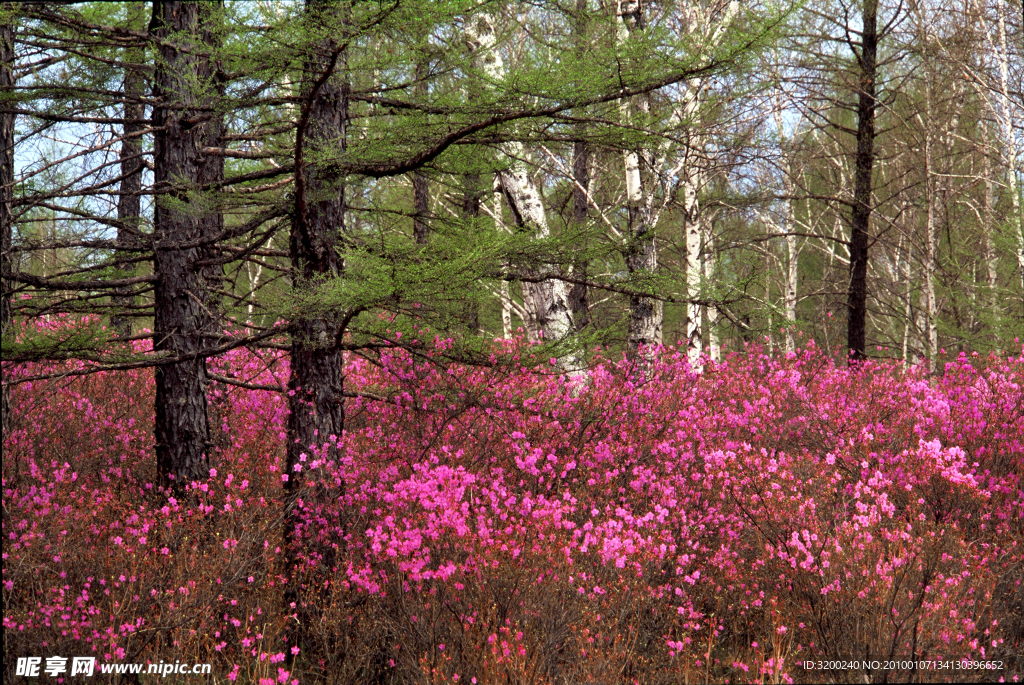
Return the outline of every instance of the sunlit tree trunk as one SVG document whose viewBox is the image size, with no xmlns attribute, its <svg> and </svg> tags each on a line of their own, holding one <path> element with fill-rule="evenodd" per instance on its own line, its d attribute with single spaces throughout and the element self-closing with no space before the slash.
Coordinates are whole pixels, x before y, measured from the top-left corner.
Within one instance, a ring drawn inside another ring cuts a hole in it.
<svg viewBox="0 0 1024 685">
<path fill-rule="evenodd" d="M 249 292 L 246 305 L 247 311 L 247 318 L 246 323 L 250 325 L 253 323 L 254 311 L 255 310 L 254 297 L 261 281 L 263 266 L 261 263 L 255 263 L 255 272 L 253 272 L 254 263 L 249 261 L 245 265 L 249 283 Z"/>
<path fill-rule="evenodd" d="M 910 362 L 910 338 L 913 321 L 912 284 L 911 277 L 911 262 L 912 258 L 911 241 L 901 236 L 898 250 L 902 256 L 900 263 L 899 270 L 904 289 L 904 328 L 902 338 L 902 358 L 904 362 Z"/>
<path fill-rule="evenodd" d="M 701 317 L 701 307 L 697 302 L 701 295 L 702 270 L 701 263 L 701 243 L 704 232 L 703 221 L 698 196 L 700 175 L 695 163 L 685 171 L 682 183 L 683 211 L 685 230 L 686 260 L 685 270 L 688 300 L 686 325 L 687 355 L 692 367 L 699 368 L 699 362 L 702 351 Z M 688 96 L 687 102 L 690 115 L 696 108 L 696 96 Z M 687 155 L 695 155 L 696 150 L 692 148 L 687 151 Z"/>
<path fill-rule="evenodd" d="M 538 188 L 530 176 L 523 145 L 517 141 L 500 145 L 507 167 L 497 172 L 500 189 L 510 208 L 513 222 L 518 230 L 528 232 L 540 240 L 550 237 L 549 223 Z M 544 340 L 548 342 L 558 342 L 570 337 L 574 332 L 568 285 L 558 277 L 557 269 L 541 261 L 530 266 L 530 279 L 523 283 L 524 306 L 530 311 Z M 497 50 L 493 19 L 489 14 L 479 12 L 466 21 L 465 33 L 472 50 L 479 53 L 478 60 L 491 82 L 502 83 L 505 77 L 504 62 Z M 572 375 L 584 374 L 582 359 L 579 351 L 570 346 L 558 361 L 561 370 Z"/>
</svg>

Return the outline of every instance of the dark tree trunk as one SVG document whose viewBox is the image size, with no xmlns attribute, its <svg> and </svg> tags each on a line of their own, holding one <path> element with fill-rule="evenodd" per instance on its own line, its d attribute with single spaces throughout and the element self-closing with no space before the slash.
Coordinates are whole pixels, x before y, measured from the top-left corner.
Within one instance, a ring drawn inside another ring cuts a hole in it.
<svg viewBox="0 0 1024 685">
<path fill-rule="evenodd" d="M 863 0 L 863 31 L 858 61 L 860 74 L 855 171 L 854 203 L 851 215 L 850 268 L 850 282 L 848 294 L 848 338 L 849 360 L 851 364 L 866 358 L 867 282 L 869 234 L 873 200 L 872 176 L 875 157 L 874 147 L 876 102 L 877 20 L 877 0 Z"/>
<path fill-rule="evenodd" d="M 421 172 L 414 172 L 413 177 L 414 212 L 414 241 L 418 244 L 426 244 L 429 234 L 429 226 L 426 220 L 429 212 L 429 189 L 427 176 Z"/>
<path fill-rule="evenodd" d="M 12 255 L 14 168 L 14 134 L 15 114 L 10 111 L 0 112 L 0 228 L 2 232 L 2 252 L 0 256 L 0 272 L 2 292 L 0 299 L 0 332 L 6 334 L 12 319 Z M 0 26 L 0 91 L 9 92 L 14 85 L 13 66 L 15 60 L 13 23 L 5 23 Z M 3 435 L 7 436 L 9 424 L 9 389 L 5 383 L 0 392 L 0 413 Z M 5 13 L 10 9 L 5 2 L 2 8 Z"/>
<path fill-rule="evenodd" d="M 120 185 L 117 212 L 118 221 L 117 242 L 120 248 L 117 259 L 126 260 L 135 255 L 129 250 L 136 244 L 141 233 L 141 197 L 143 164 L 141 131 L 145 128 L 144 108 L 141 102 L 144 93 L 145 81 L 143 75 L 137 70 L 126 67 L 124 81 L 124 101 L 123 113 L 125 121 L 120 153 L 120 170 L 122 178 Z M 116 312 L 111 319 L 111 326 L 122 338 L 132 335 L 132 318 Z M 130 288 L 117 288 L 114 292 L 114 303 L 126 313 L 134 303 Z M 130 28 L 137 29 L 144 9 L 143 3 L 132 3 L 129 8 Z M 118 266 L 122 278 L 129 278 L 134 270 L 134 263 L 123 262 Z M 131 50 L 127 61 L 135 63 L 141 62 L 140 50 Z"/>
<path fill-rule="evenodd" d="M 579 140 L 574 143 L 573 152 L 573 176 L 574 180 L 573 203 L 573 220 L 578 231 L 583 228 L 587 220 L 588 210 L 587 189 L 589 182 L 589 150 L 585 142 Z M 574 284 L 569 293 L 569 304 L 572 314 L 575 329 L 579 331 L 586 327 L 589 322 L 589 310 L 587 286 L 583 284 Z M 589 263 L 584 259 L 576 261 L 575 272 L 585 281 Z"/>
<path fill-rule="evenodd" d="M 590 150 L 582 137 L 585 127 L 581 124 L 577 129 L 577 134 L 581 136 L 573 145 L 572 169 L 574 185 L 573 194 L 573 220 L 576 230 L 582 230 L 586 224 L 588 213 L 589 161 Z M 590 44 L 588 33 L 589 19 L 587 0 L 577 0 L 573 24 L 574 40 L 574 48 L 577 58 L 582 61 Z M 582 284 L 573 284 L 569 292 L 568 302 L 572 315 L 574 327 L 577 332 L 583 330 L 589 323 L 589 307 L 587 286 Z M 582 280 L 586 280 L 589 264 L 585 257 L 574 263 L 574 271 Z"/>
<path fill-rule="evenodd" d="M 422 171 L 413 172 L 414 219 L 414 241 L 418 244 L 426 244 L 429 234 L 429 226 L 427 219 L 429 212 L 429 188 L 427 176 Z M 426 96 L 426 70 L 422 61 L 416 64 L 416 78 L 420 80 L 414 90 L 417 96 Z"/>
<path fill-rule="evenodd" d="M 325 283 L 342 275 L 344 264 L 338 249 L 340 240 L 345 231 L 345 191 L 343 183 L 330 169 L 332 160 L 345 155 L 348 112 L 348 85 L 337 73 L 344 71 L 345 53 L 334 39 L 324 39 L 315 46 L 306 68 L 306 86 L 296 142 L 296 202 L 290 244 L 295 289 L 305 312 L 292 323 L 291 366 L 287 455 L 288 489 L 295 490 L 314 457 L 309 446 L 322 447 L 332 434 L 340 438 L 344 427 L 343 380 L 343 354 L 338 344 L 343 336 L 341 315 L 319 308 L 315 301 L 316 290 Z M 329 25 L 337 18 L 328 10 L 330 4 L 307 0 L 305 12 L 315 26 Z M 326 163 L 311 163 L 305 158 L 312 150 Z M 338 454 L 332 446 L 324 456 L 333 460 Z"/>
<path fill-rule="evenodd" d="M 206 255 L 205 241 L 211 240 L 209 223 L 196 206 L 196 188 L 205 159 L 202 149 L 208 137 L 211 115 L 202 108 L 203 94 L 196 92 L 210 72 L 209 51 L 200 46 L 201 25 L 216 5 L 199 2 L 159 1 L 155 2 L 150 30 L 156 39 L 158 51 L 154 85 L 154 170 L 156 207 L 154 229 L 154 269 L 156 277 L 154 311 L 154 348 L 182 360 L 156 368 L 156 450 L 159 473 L 180 490 L 186 482 L 208 477 L 209 428 L 204 350 L 204 341 L 212 321 L 205 279 L 196 263 Z"/>
<path fill-rule="evenodd" d="M 481 213 L 481 205 L 484 197 L 480 175 L 476 173 L 466 175 L 464 182 L 461 212 L 461 217 L 467 224 L 472 225 L 478 221 Z M 469 335 L 474 335 L 480 331 L 479 316 L 479 304 L 474 296 L 470 295 L 465 299 L 462 314 L 462 320 Z"/>
</svg>

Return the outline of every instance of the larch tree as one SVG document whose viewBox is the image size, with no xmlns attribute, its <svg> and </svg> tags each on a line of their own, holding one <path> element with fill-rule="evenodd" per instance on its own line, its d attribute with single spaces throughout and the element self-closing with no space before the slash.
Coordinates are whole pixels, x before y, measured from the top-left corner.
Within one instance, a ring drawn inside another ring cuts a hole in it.
<svg viewBox="0 0 1024 685">
<path fill-rule="evenodd" d="M 13 93 L 15 54 L 14 36 L 16 15 L 12 3 L 0 3 L 0 103 L 4 107 L 0 114 L 0 230 L 2 237 L 0 248 L 0 267 L 2 276 L 0 298 L 0 334 L 6 336 L 13 319 L 12 304 L 12 255 L 14 180 L 15 114 L 11 97 Z M 9 390 L 5 376 L 0 392 L 0 418 L 2 422 L 2 434 L 5 438 L 8 433 L 9 411 Z"/>
<path fill-rule="evenodd" d="M 348 4 L 307 0 L 302 20 L 310 41 L 304 67 L 301 110 L 295 138 L 295 204 L 290 237 L 290 252 L 295 290 L 301 311 L 292 319 L 291 362 L 287 456 L 288 488 L 296 487 L 309 447 L 326 445 L 329 436 L 340 436 L 344 427 L 344 371 L 342 343 L 345 318 L 357 312 L 333 311 L 318 301 L 317 293 L 343 274 L 344 266 L 341 250 L 346 232 L 345 194 L 344 177 L 337 172 L 345 152 L 349 109 L 349 87 L 345 80 L 348 36 L 334 29 L 339 25 L 343 33 L 350 25 Z"/>
<path fill-rule="evenodd" d="M 210 430 L 208 414 L 205 344 L 216 321 L 208 286 L 199 262 L 208 257 L 217 226 L 198 187 L 204 176 L 217 162 L 209 158 L 219 153 L 209 150 L 220 128 L 216 113 L 208 107 L 213 54 L 203 39 L 219 8 L 215 3 L 183 2 L 179 0 L 162 0 L 154 3 L 150 30 L 157 45 L 153 108 L 155 213 L 154 220 L 154 350 L 172 355 L 177 361 L 156 367 L 156 452 L 159 472 L 179 488 L 189 481 L 208 477 Z"/>
<path fill-rule="evenodd" d="M 859 36 L 859 40 L 849 39 L 848 46 L 855 56 L 857 111 L 855 168 L 850 227 L 850 277 L 847 301 L 847 343 L 850 363 L 866 359 L 866 338 L 868 285 L 867 280 L 871 222 L 874 199 L 874 179 L 877 94 L 878 80 L 878 49 L 880 36 L 878 24 L 878 0 L 861 0 L 860 7 L 861 30 L 850 30 L 852 34 Z"/>
</svg>

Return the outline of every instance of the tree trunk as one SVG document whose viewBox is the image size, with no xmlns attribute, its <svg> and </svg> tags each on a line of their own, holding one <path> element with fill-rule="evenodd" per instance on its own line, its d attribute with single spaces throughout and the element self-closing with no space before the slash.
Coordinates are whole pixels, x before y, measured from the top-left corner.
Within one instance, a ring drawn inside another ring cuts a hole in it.
<svg viewBox="0 0 1024 685">
<path fill-rule="evenodd" d="M 905 363 L 910 362 L 910 337 L 913 318 L 912 286 L 911 279 L 912 241 L 906 238 L 906 246 L 904 246 L 905 238 L 901 236 L 898 249 L 902 257 L 899 268 L 900 277 L 905 287 L 904 318 L 904 328 L 902 340 L 902 358 Z"/>
<path fill-rule="evenodd" d="M 13 111 L 0 112 L 0 229 L 2 233 L 2 243 L 0 255 L 0 286 L 2 290 L 0 297 L 0 333 L 6 335 L 13 316 L 12 307 L 12 254 L 14 170 L 14 143 L 15 115 Z M 15 59 L 13 23 L 2 23 L 0 27 L 0 91 L 10 92 L 14 85 L 13 68 Z M 3 437 L 8 435 L 10 407 L 8 386 L 4 383 L 0 392 L 0 419 Z M 12 9 L 9 3 L 4 3 L 0 9 L 6 15 Z"/>
<path fill-rule="evenodd" d="M 926 236 L 924 270 L 924 291 L 926 328 L 927 358 L 928 369 L 931 374 L 935 372 L 938 351 L 937 326 L 937 303 L 935 289 L 935 276 L 937 261 L 936 205 L 937 201 L 935 183 L 933 122 L 930 116 L 925 122 L 925 173 L 926 211 Z"/>
<path fill-rule="evenodd" d="M 427 176 L 421 171 L 415 171 L 412 175 L 414 217 L 413 222 L 413 230 L 414 242 L 418 244 L 426 244 L 429 234 L 429 226 L 427 219 L 429 212 L 429 186 Z M 423 97 L 427 94 L 426 77 L 426 69 L 423 61 L 416 64 L 416 78 L 421 79 L 414 90 L 417 96 Z"/>
<path fill-rule="evenodd" d="M 324 312 L 315 306 L 315 293 L 318 287 L 343 274 L 344 264 L 338 251 L 339 240 L 345 231 L 345 192 L 343 181 L 327 170 L 328 164 L 316 164 L 306 161 L 306 155 L 315 150 L 320 159 L 342 156 L 346 149 L 349 86 L 337 73 L 344 70 L 346 56 L 343 48 L 333 39 L 324 39 L 317 44 L 306 67 L 306 85 L 296 142 L 296 205 L 291 233 L 290 247 L 295 291 L 309 310 L 293 321 L 292 330 L 287 459 L 287 488 L 294 491 L 314 458 L 309 447 L 328 444 L 330 435 L 341 437 L 344 426 L 343 381 L 343 353 L 338 345 L 343 335 L 341 314 L 334 312 Z M 319 26 L 335 20 L 334 14 L 328 11 L 329 3 L 307 0 L 305 11 L 311 23 Z M 330 444 L 324 458 L 337 459 L 336 448 Z"/>
<path fill-rule="evenodd" d="M 524 304 L 546 342 L 559 342 L 572 335 L 575 328 L 569 303 L 569 286 L 558 277 L 557 269 L 546 263 L 540 261 L 527 266 L 527 280 L 523 282 Z M 551 235 L 542 199 L 525 163 L 525 152 L 520 142 L 508 142 L 500 146 L 508 167 L 496 173 L 500 188 L 511 210 L 514 225 L 521 231 L 525 231 L 542 240 Z M 501 83 L 505 76 L 504 64 L 495 47 L 496 39 L 492 16 L 480 12 L 466 22 L 466 37 L 471 49 L 483 53 L 479 60 L 492 83 Z M 579 350 L 570 349 L 558 359 L 559 370 L 574 376 L 585 374 Z M 524 322 L 529 328 L 531 322 Z"/>
<path fill-rule="evenodd" d="M 589 165 L 590 150 L 583 137 L 584 125 L 580 123 L 576 128 L 578 139 L 574 142 L 572 154 L 573 196 L 573 222 L 577 230 L 584 230 L 588 216 L 588 196 L 587 189 L 590 182 Z M 586 284 L 572 284 L 569 295 L 569 303 L 574 325 L 577 332 L 582 330 L 589 324 L 589 313 L 588 290 Z M 589 44 L 588 28 L 589 20 L 587 0 L 577 0 L 573 26 L 576 55 L 581 61 Z M 574 264 L 574 272 L 585 280 L 589 269 L 588 261 L 585 257 Z"/>
<path fill-rule="evenodd" d="M 700 370 L 700 357 L 702 352 L 701 311 L 700 305 L 695 301 L 700 298 L 702 277 L 701 258 L 701 240 L 703 233 L 702 217 L 697 194 L 699 186 L 696 168 L 686 170 L 683 182 L 683 201 L 686 253 L 686 273 L 687 295 L 690 301 L 687 305 L 686 331 L 687 339 L 687 354 L 689 362 L 694 369 Z M 692 149 L 686 154 L 693 154 Z"/>
<path fill-rule="evenodd" d="M 461 211 L 461 219 L 468 225 L 475 225 L 479 220 L 483 198 L 480 175 L 475 173 L 465 175 L 464 181 Z M 480 332 L 479 317 L 479 304 L 473 294 L 467 293 L 463 306 L 461 314 L 462 321 L 468 335 L 475 335 Z"/>
<path fill-rule="evenodd" d="M 503 339 L 508 340 L 512 338 L 512 326 L 511 317 L 513 305 L 511 297 L 510 286 L 508 280 L 501 280 L 499 294 L 501 309 L 502 333 Z M 508 231 L 504 223 L 502 201 L 500 192 L 500 186 L 495 178 L 493 198 L 493 216 L 496 230 L 500 232 Z"/>
<path fill-rule="evenodd" d="M 589 182 L 589 150 L 587 144 L 582 140 L 577 140 L 573 147 L 573 178 L 574 182 L 573 197 L 573 221 L 578 231 L 584 229 L 587 221 L 588 211 L 587 189 Z M 589 324 L 589 307 L 587 286 L 583 284 L 573 284 L 569 293 L 569 304 L 576 332 L 583 330 Z M 588 264 L 585 259 L 577 262 L 574 267 L 574 271 L 585 280 L 588 269 Z"/>
<path fill-rule="evenodd" d="M 154 150 L 156 210 L 154 228 L 155 257 L 154 348 L 182 360 L 156 369 L 156 450 L 159 473 L 179 491 L 189 481 L 208 477 L 209 430 L 204 349 L 204 338 L 212 322 L 205 280 L 196 264 L 206 253 L 202 243 L 210 238 L 208 225 L 200 208 L 194 207 L 195 191 L 205 159 L 202 151 L 211 117 L 202 107 L 202 95 L 195 90 L 209 70 L 209 51 L 200 45 L 200 29 L 214 4 L 165 0 L 154 3 L 150 30 L 158 47 L 157 66 L 154 78 Z"/>
<path fill-rule="evenodd" d="M 623 152 L 625 172 L 628 235 L 625 253 L 626 266 L 635 287 L 644 288 L 657 271 L 658 259 L 651 209 L 652 203 L 646 201 L 641 172 L 641 158 L 649 162 L 650 154 L 645 150 L 628 150 Z M 631 294 L 629 323 L 627 341 L 627 353 L 631 359 L 650 358 L 649 351 L 662 343 L 663 304 L 659 299 Z M 642 31 L 644 27 L 643 7 L 637 0 L 618 0 L 618 39 L 620 44 L 628 41 L 631 32 Z M 624 124 L 628 124 L 629 112 L 629 101 L 623 100 L 620 104 L 620 113 Z M 637 103 L 641 112 L 647 111 L 646 103 L 641 100 Z M 641 352 L 646 348 L 648 353 Z"/>
<path fill-rule="evenodd" d="M 414 211 L 413 228 L 414 242 L 418 244 L 426 244 L 429 234 L 429 226 L 426 219 L 429 213 L 429 187 L 426 175 L 418 171 L 413 173 L 412 183 L 413 189 L 413 205 Z"/>
<path fill-rule="evenodd" d="M 855 173 L 855 182 L 851 223 L 850 258 L 850 283 L 848 291 L 848 321 L 847 342 L 850 364 L 866 359 L 867 285 L 869 233 L 873 199 L 874 140 L 875 136 L 877 49 L 878 44 L 877 23 L 877 0 L 863 0 L 861 50 L 857 55 L 859 70 Z"/>
<path fill-rule="evenodd" d="M 574 329 L 569 302 L 569 289 L 564 281 L 559 280 L 551 267 L 543 262 L 529 267 L 531 280 L 523 283 L 524 298 L 545 341 L 556 342 L 568 337 Z M 519 230 L 528 231 L 538 238 L 544 239 L 550 235 L 546 214 L 538 191 L 522 161 L 512 161 L 512 168 L 498 172 L 503 194 L 511 209 L 514 223 Z M 561 370 L 573 372 L 580 368 L 577 354 L 569 353 L 561 362 Z M 522 155 L 522 150 L 517 150 L 517 156 Z"/>
<path fill-rule="evenodd" d="M 995 228 L 994 179 L 991 156 L 992 152 L 991 142 L 989 138 L 987 126 L 983 123 L 984 141 L 985 145 L 983 157 L 984 179 L 985 188 L 984 193 L 982 218 L 985 241 L 985 262 L 986 270 L 987 306 L 995 312 L 997 305 L 996 289 L 998 274 L 998 253 L 996 249 L 994 236 Z"/>
<path fill-rule="evenodd" d="M 787 263 L 787 273 L 785 299 L 786 327 L 785 347 L 787 352 L 795 352 L 795 335 L 797 315 L 799 266 L 799 252 L 797 244 L 797 236 L 795 236 L 794 215 L 792 200 L 787 202 L 787 232 L 786 241 Z"/>
<path fill-rule="evenodd" d="M 143 74 L 136 70 L 126 67 L 124 76 L 123 137 L 120 153 L 120 170 L 122 179 L 120 184 L 117 209 L 118 222 L 116 239 L 121 251 L 117 253 L 118 261 L 129 259 L 135 255 L 130 250 L 141 235 L 141 199 L 143 162 L 142 155 L 142 138 L 139 132 L 145 128 L 143 100 L 145 81 Z M 132 317 L 116 313 L 111 318 L 111 327 L 122 337 L 129 337 L 132 333 Z M 119 288 L 114 291 L 113 303 L 127 313 L 134 303 L 130 288 Z M 136 1 L 128 6 L 128 24 L 131 29 L 141 28 L 144 4 Z M 130 278 L 135 269 L 134 263 L 124 261 L 117 266 L 121 278 Z M 126 61 L 132 63 L 142 63 L 143 56 L 140 50 L 134 49 L 128 52 Z"/>
<path fill-rule="evenodd" d="M 784 122 L 782 114 L 782 104 L 781 98 L 773 104 L 773 115 L 779 137 L 780 147 L 784 156 L 783 169 L 783 181 L 784 191 L 787 196 L 785 226 L 786 272 L 784 302 L 786 321 L 785 349 L 787 353 L 795 351 L 796 310 L 798 301 L 799 253 L 796 230 L 795 199 L 796 186 L 793 176 L 793 161 L 784 131 Z"/>
</svg>

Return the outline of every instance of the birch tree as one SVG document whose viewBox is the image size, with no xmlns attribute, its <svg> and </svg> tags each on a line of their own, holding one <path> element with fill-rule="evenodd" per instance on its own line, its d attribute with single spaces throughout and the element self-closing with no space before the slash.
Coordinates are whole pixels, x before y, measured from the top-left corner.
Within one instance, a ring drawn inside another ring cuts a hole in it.
<svg viewBox="0 0 1024 685">
<path fill-rule="evenodd" d="M 549 238 L 551 234 L 545 209 L 537 187 L 530 175 L 524 146 L 517 142 L 507 142 L 500 146 L 505 168 L 497 171 L 496 176 L 501 192 L 509 207 L 516 228 L 541 240 Z M 562 342 L 567 340 L 575 330 L 570 303 L 570 287 L 558 277 L 557 268 L 542 262 L 532 266 L 530 277 L 523 282 L 524 303 L 546 342 Z M 500 84 L 506 79 L 504 61 L 498 49 L 493 16 L 482 11 L 467 18 L 465 30 L 466 38 L 475 59 L 491 83 Z M 572 375 L 582 375 L 584 366 L 580 352 L 571 346 L 559 360 L 559 367 Z"/>
<path fill-rule="evenodd" d="M 687 309 L 687 352 L 691 365 L 698 369 L 703 346 L 701 326 L 701 286 L 705 270 L 701 254 L 708 241 L 708 226 L 703 215 L 699 197 L 707 179 L 707 164 L 706 148 L 702 126 L 707 124 L 700 117 L 702 92 L 709 86 L 706 78 L 694 78 L 686 81 L 678 113 L 679 119 L 686 124 L 686 144 L 680 176 L 686 240 L 686 279 L 689 302 Z M 682 29 L 693 41 L 709 50 L 716 50 L 739 10 L 739 3 L 733 0 L 705 5 L 701 3 L 680 3 L 679 8 L 683 24 Z"/>
</svg>

